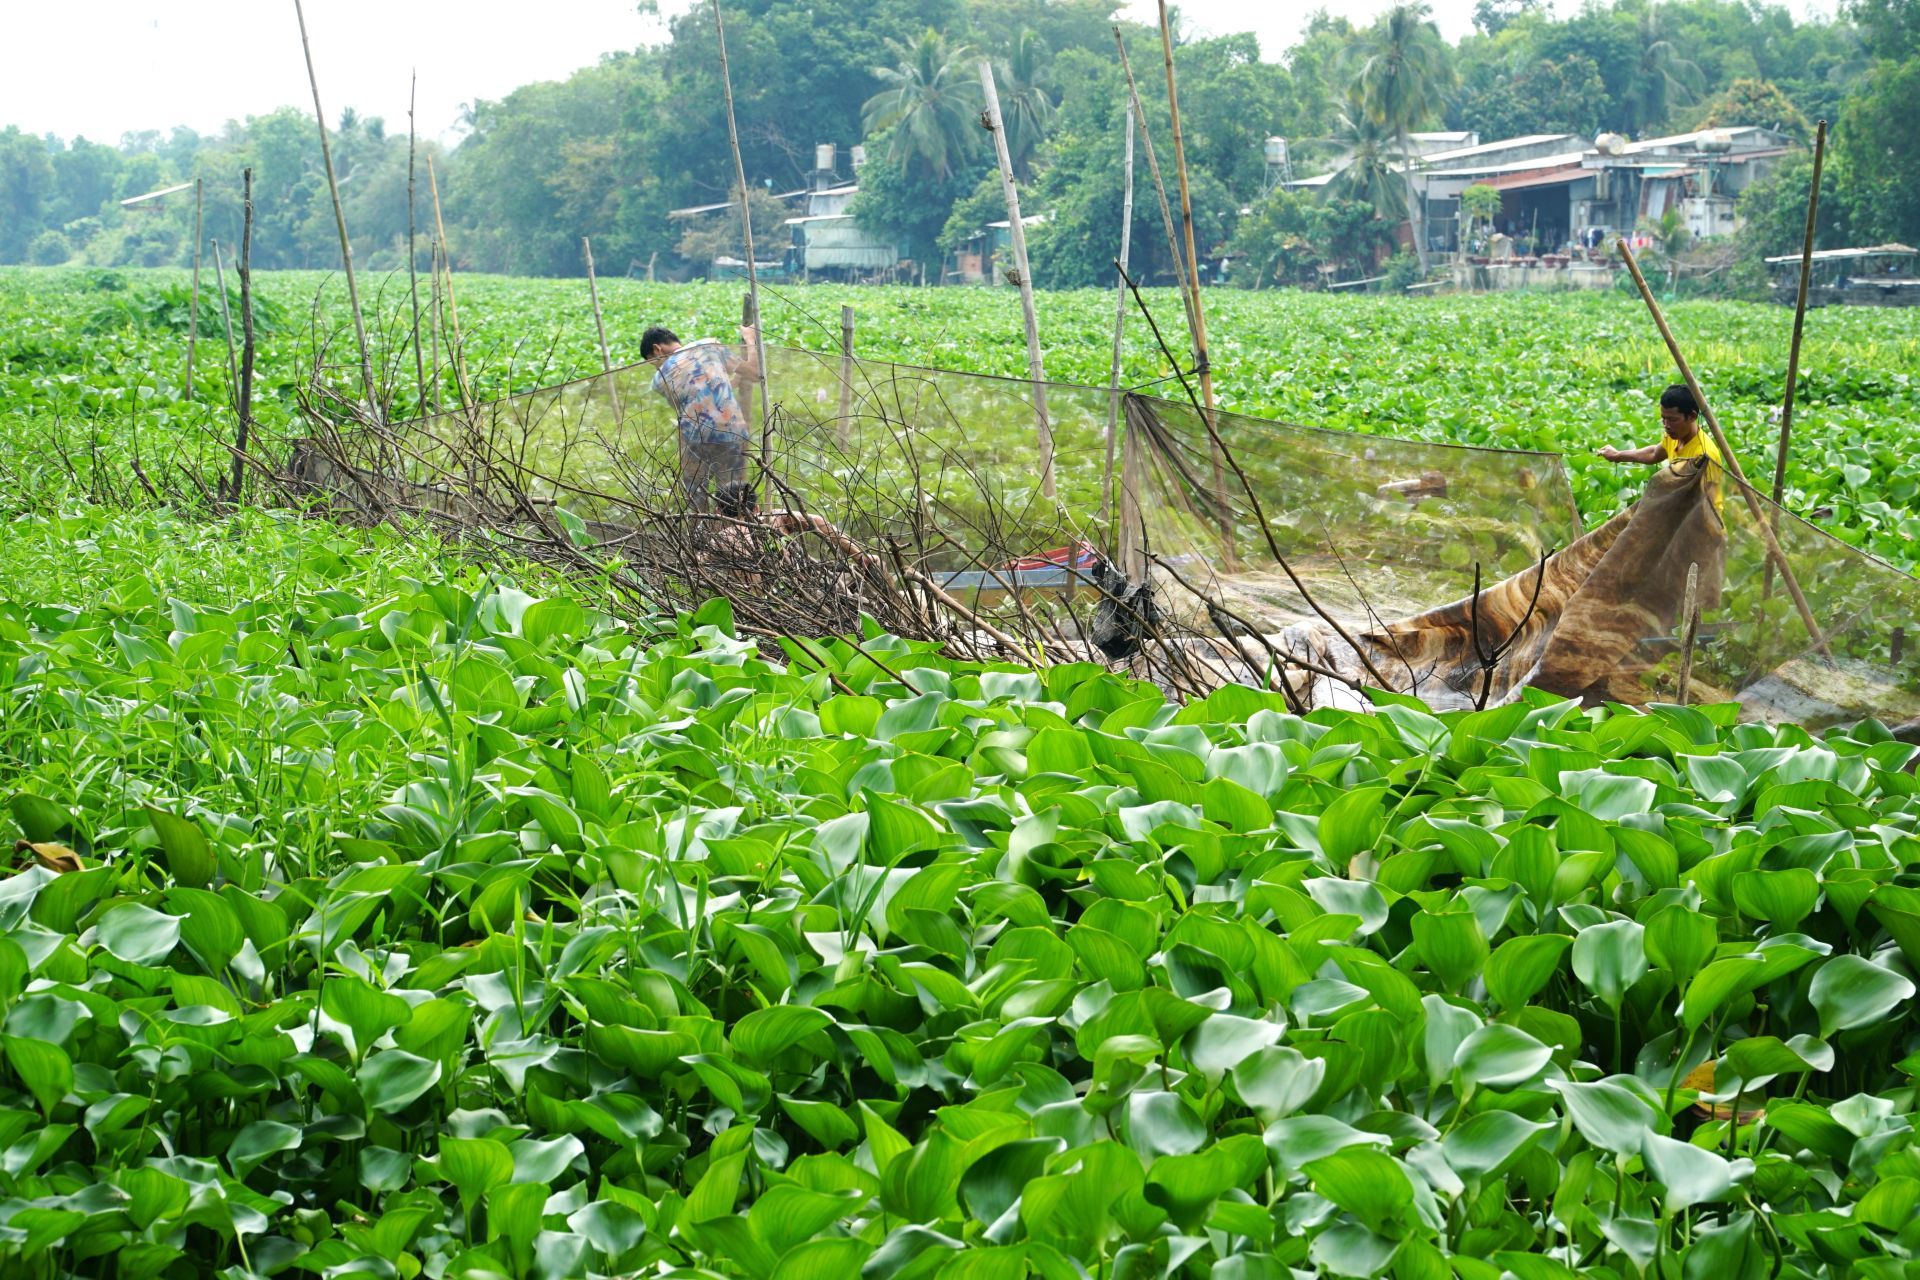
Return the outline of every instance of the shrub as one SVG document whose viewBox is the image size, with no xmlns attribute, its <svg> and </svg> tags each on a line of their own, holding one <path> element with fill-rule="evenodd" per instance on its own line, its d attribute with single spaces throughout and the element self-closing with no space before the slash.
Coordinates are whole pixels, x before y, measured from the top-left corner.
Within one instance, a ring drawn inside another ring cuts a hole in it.
<svg viewBox="0 0 1920 1280">
<path fill-rule="evenodd" d="M 31 265 L 46 266 L 64 265 L 73 255 L 72 246 L 64 234 L 56 230 L 48 229 L 36 237 L 31 243 L 28 250 L 28 260 Z"/>
</svg>

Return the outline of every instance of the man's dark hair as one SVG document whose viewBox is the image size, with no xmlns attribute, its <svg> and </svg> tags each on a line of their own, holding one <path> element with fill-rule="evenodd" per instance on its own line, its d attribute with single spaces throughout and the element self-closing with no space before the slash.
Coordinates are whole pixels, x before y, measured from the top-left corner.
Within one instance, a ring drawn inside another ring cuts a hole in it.
<svg viewBox="0 0 1920 1280">
<path fill-rule="evenodd" d="M 646 329 L 641 339 L 641 360 L 651 359 L 657 346 L 668 344 L 679 344 L 679 339 L 674 332 L 664 327 L 657 326 Z"/>
<path fill-rule="evenodd" d="M 1698 416 L 1700 408 L 1690 388 L 1684 384 L 1675 384 L 1670 386 L 1662 393 L 1659 403 L 1662 409 L 1674 409 L 1687 416 Z"/>
<path fill-rule="evenodd" d="M 730 482 L 718 487 L 715 493 L 715 503 L 718 514 L 731 518 L 746 518 L 757 508 L 757 491 L 750 482 Z"/>
</svg>

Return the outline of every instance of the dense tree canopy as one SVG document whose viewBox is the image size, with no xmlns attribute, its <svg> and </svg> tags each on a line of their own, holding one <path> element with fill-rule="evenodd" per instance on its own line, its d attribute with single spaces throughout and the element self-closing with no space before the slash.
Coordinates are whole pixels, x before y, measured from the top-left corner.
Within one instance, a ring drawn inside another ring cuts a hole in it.
<svg viewBox="0 0 1920 1280">
<path fill-rule="evenodd" d="M 1913 0 L 1847 0 L 1838 19 L 1802 21 L 1769 0 L 1603 0 L 1555 9 L 1541 0 L 1479 0 L 1473 33 L 1451 45 L 1440 39 L 1419 4 L 1400 4 L 1364 27 L 1321 11 L 1291 49 L 1263 49 L 1247 34 L 1180 40 L 1176 58 L 1201 251 L 1241 246 L 1269 281 L 1289 274 L 1287 245 L 1328 234 L 1292 202 L 1275 205 L 1262 145 L 1270 134 L 1289 139 L 1298 173 L 1342 169 L 1332 195 L 1381 219 L 1396 221 L 1407 197 L 1397 166 L 1411 132 L 1434 127 L 1475 130 L 1487 139 L 1531 132 L 1620 132 L 1643 137 L 1716 123 L 1762 123 L 1804 138 L 1817 118 L 1833 121 L 1835 201 L 1824 235 L 1920 238 L 1920 137 L 1920 5 Z M 855 215 L 939 278 L 945 252 L 994 206 L 990 155 L 978 123 L 980 58 L 993 62 L 1028 211 L 1050 215 L 1031 239 L 1036 276 L 1043 285 L 1109 283 L 1121 202 L 1120 136 L 1127 93 L 1113 48 L 1111 0 L 727 0 L 728 37 L 748 183 L 769 194 L 805 186 L 818 142 L 836 145 L 840 179 L 851 179 L 850 147 L 868 148 Z M 734 185 L 710 11 L 701 4 L 674 17 L 662 42 L 473 106 L 458 147 L 419 146 L 416 199 L 422 265 L 433 220 L 426 171 L 431 158 L 457 267 L 531 274 L 579 273 L 581 236 L 592 235 L 601 269 L 616 272 L 707 244 L 670 210 L 725 202 Z M 202 135 L 186 129 L 129 134 L 116 142 L 32 136 L 0 123 L 0 261 L 181 264 L 192 256 L 190 197 L 131 212 L 118 202 L 175 183 L 205 178 L 207 236 L 230 246 L 239 237 L 239 169 L 251 164 L 256 179 L 255 263 L 263 267 L 331 266 L 339 253 L 311 114 L 293 105 Z M 403 127 L 349 110 L 329 124 L 357 259 L 376 271 L 405 265 L 409 145 Z M 1124 27 L 1162 168 L 1172 180 L 1171 139 L 1157 32 Z M 1171 264 L 1141 150 L 1134 259 L 1147 278 L 1171 279 Z M 1786 199 L 1791 167 L 1749 201 L 1763 227 Z M 1376 232 L 1342 240 L 1365 257 L 1387 241 Z"/>
</svg>

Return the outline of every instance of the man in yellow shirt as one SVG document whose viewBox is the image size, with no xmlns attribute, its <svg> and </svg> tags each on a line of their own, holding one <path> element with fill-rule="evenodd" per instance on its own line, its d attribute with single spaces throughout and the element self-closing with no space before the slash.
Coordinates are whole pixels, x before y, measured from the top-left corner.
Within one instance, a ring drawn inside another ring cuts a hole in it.
<svg viewBox="0 0 1920 1280">
<path fill-rule="evenodd" d="M 1721 474 L 1725 462 L 1715 442 L 1699 425 L 1699 407 L 1690 389 L 1685 384 L 1675 384 L 1665 390 L 1659 400 L 1663 435 L 1657 443 L 1638 449 L 1601 448 L 1597 454 L 1607 461 L 1655 465 L 1670 461 L 1704 456 L 1711 461 L 1705 483 L 1717 513 L 1724 514 Z"/>
</svg>

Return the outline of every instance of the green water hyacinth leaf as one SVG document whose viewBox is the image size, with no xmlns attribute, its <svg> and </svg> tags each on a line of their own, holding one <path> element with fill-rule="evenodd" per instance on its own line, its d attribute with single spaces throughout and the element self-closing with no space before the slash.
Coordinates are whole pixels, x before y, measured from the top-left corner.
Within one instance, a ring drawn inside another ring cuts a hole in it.
<svg viewBox="0 0 1920 1280">
<path fill-rule="evenodd" d="M 1521 1008 L 1548 984 L 1574 939 L 1558 934 L 1540 934 L 1510 938 L 1493 950 L 1486 963 L 1484 977 L 1488 993 L 1504 1010 Z"/>
<path fill-rule="evenodd" d="M 1366 787 L 1345 792 L 1321 813 L 1318 823 L 1318 837 L 1321 850 L 1336 867 L 1344 869 L 1356 854 L 1372 849 L 1384 830 L 1387 806 L 1383 803 L 1384 791 L 1378 788 Z"/>
<path fill-rule="evenodd" d="M 1663 1202 L 1668 1213 L 1678 1213 L 1697 1204 L 1722 1200 L 1731 1193 L 1735 1185 L 1751 1176 L 1753 1164 L 1747 1159 L 1729 1160 L 1694 1145 L 1648 1131 L 1643 1134 L 1641 1153 L 1648 1170 L 1663 1189 Z"/>
<path fill-rule="evenodd" d="M 1195 1069 L 1211 1080 L 1217 1080 L 1257 1053 L 1276 1043 L 1284 1033 L 1285 1027 L 1278 1023 L 1219 1013 L 1205 1019 L 1187 1036 L 1186 1052 Z"/>
<path fill-rule="evenodd" d="M 1822 1038 L 1876 1022 L 1901 1005 L 1911 1001 L 1915 992 L 1915 984 L 1910 978 L 1855 955 L 1841 954 L 1826 961 L 1815 972 L 1808 991 L 1808 998 L 1819 1013 Z"/>
<path fill-rule="evenodd" d="M 1317 1192 L 1352 1215 L 1377 1236 L 1400 1239 L 1411 1229 L 1413 1213 L 1413 1187 L 1402 1163 L 1381 1152 L 1367 1148 L 1351 1148 L 1306 1164 L 1304 1171 Z"/>
<path fill-rule="evenodd" d="M 294 1126 L 272 1121 L 256 1121 L 237 1133 L 227 1151 L 227 1160 L 235 1176 L 242 1179 L 273 1155 L 300 1148 L 303 1138 L 302 1130 Z"/>
<path fill-rule="evenodd" d="M 813 1033 L 831 1025 L 832 1019 L 822 1010 L 802 1006 L 782 1005 L 754 1011 L 737 1023 L 728 1036 L 735 1049 L 748 1060 L 763 1066 Z"/>
<path fill-rule="evenodd" d="M 1644 927 L 1635 921 L 1616 920 L 1583 928 L 1575 938 L 1572 949 L 1572 966 L 1576 977 L 1610 1009 L 1620 1005 L 1630 987 L 1646 974 L 1649 968 L 1644 947 Z"/>
<path fill-rule="evenodd" d="M 1646 922 L 1644 940 L 1645 953 L 1653 965 L 1672 976 L 1677 984 L 1685 985 L 1712 956 L 1717 940 L 1717 932 L 1713 919 L 1704 913 L 1676 904 L 1659 910 Z"/>
<path fill-rule="evenodd" d="M 1611 1080 L 1579 1082 L 1563 1080 L 1548 1081 L 1548 1087 L 1560 1095 L 1570 1120 L 1585 1140 L 1600 1149 L 1622 1155 L 1640 1153 L 1647 1135 L 1658 1132 L 1658 1118 L 1652 1106 L 1636 1092 Z"/>
<path fill-rule="evenodd" d="M 96 928 L 97 941 L 114 957 L 129 964 L 155 965 L 171 954 L 181 935 L 181 920 L 138 903 L 129 903 L 114 907 L 101 917 Z"/>
<path fill-rule="evenodd" d="M 1790 930 L 1813 912 L 1820 895 L 1819 881 L 1812 871 L 1802 866 L 1775 871 L 1753 871 L 1736 874 L 1732 879 L 1733 900 L 1741 913 L 1767 922 L 1782 930 Z"/>
<path fill-rule="evenodd" d="M 1239 1061 L 1230 1071 L 1233 1088 L 1243 1102 L 1258 1115 L 1266 1125 L 1301 1109 L 1315 1096 L 1326 1076 L 1327 1066 L 1324 1060 L 1307 1058 L 1297 1050 L 1288 1047 L 1268 1046 Z"/>
<path fill-rule="evenodd" d="M 1476 1183 L 1504 1174 L 1535 1142 L 1556 1128 L 1551 1122 L 1533 1123 L 1507 1111 L 1489 1111 L 1476 1116 L 1442 1137 L 1441 1144 L 1447 1162 L 1465 1182 Z"/>
<path fill-rule="evenodd" d="M 74 1086 L 74 1071 L 72 1061 L 66 1052 L 58 1046 L 39 1040 L 11 1035 L 0 1036 L 0 1048 L 4 1048 L 8 1063 L 27 1087 L 45 1115 L 49 1115 Z"/>
<path fill-rule="evenodd" d="M 507 1146 L 495 1139 L 442 1137 L 435 1163 L 442 1177 L 454 1186 L 463 1204 L 471 1209 L 487 1192 L 511 1182 L 514 1172 L 514 1160 Z"/>
<path fill-rule="evenodd" d="M 1461 1043 L 1455 1057 L 1454 1070 L 1461 1081 L 1469 1086 L 1508 1087 L 1532 1080 L 1542 1072 L 1553 1056 L 1550 1047 L 1517 1028 L 1494 1022 L 1480 1028 Z"/>
<path fill-rule="evenodd" d="M 365 1060 L 355 1078 L 367 1107 L 380 1114 L 391 1114 L 401 1111 L 436 1085 L 441 1080 L 442 1066 L 438 1060 L 428 1060 L 395 1048 L 372 1053 Z"/>
<path fill-rule="evenodd" d="M 160 841 L 169 869 L 178 884 L 202 889 L 212 881 L 215 870 L 215 857 L 205 834 L 194 820 L 150 807 L 146 811 Z"/>
<path fill-rule="evenodd" d="M 1415 948 L 1421 960 L 1448 991 L 1460 991 L 1487 966 L 1489 950 L 1486 938 L 1477 919 L 1471 912 L 1452 912 L 1438 915 L 1423 911 L 1412 918 L 1411 925 Z"/>
</svg>

